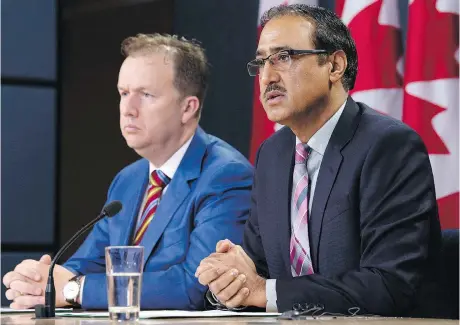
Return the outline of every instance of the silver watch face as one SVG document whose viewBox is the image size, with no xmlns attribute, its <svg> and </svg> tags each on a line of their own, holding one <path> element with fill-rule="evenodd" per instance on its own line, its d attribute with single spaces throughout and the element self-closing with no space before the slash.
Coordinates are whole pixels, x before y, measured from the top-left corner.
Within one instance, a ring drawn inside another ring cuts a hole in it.
<svg viewBox="0 0 460 325">
<path fill-rule="evenodd" d="M 70 281 L 64 286 L 63 293 L 64 297 L 69 300 L 75 300 L 78 295 L 79 291 L 79 285 L 74 281 Z"/>
</svg>

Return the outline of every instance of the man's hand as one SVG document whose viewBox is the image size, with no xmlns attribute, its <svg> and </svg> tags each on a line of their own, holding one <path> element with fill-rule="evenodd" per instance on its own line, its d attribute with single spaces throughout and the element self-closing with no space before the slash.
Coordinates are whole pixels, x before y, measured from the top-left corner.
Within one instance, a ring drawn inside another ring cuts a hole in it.
<svg viewBox="0 0 460 325">
<path fill-rule="evenodd" d="M 204 285 L 208 285 L 210 289 L 219 300 L 229 308 L 237 307 L 242 305 L 249 306 L 266 307 L 265 279 L 261 278 L 256 272 L 256 268 L 253 262 L 240 246 L 234 244 L 228 240 L 224 240 L 217 243 L 216 252 L 202 260 L 195 274 L 198 278 L 200 283 Z"/>
<path fill-rule="evenodd" d="M 18 264 L 14 270 L 6 274 L 3 278 L 3 283 L 8 289 L 5 294 L 8 300 L 13 300 L 10 307 L 14 309 L 24 309 L 31 308 L 38 304 L 45 304 L 44 294 L 48 278 L 49 269 L 51 262 L 51 257 L 48 255 L 43 255 L 39 261 L 31 260 L 25 260 Z M 56 306 L 61 307 L 67 304 L 62 292 L 64 285 L 75 275 L 60 265 L 56 265 L 54 269 L 54 279 L 56 291 Z"/>
<path fill-rule="evenodd" d="M 201 281 L 204 281 L 203 285 L 206 285 L 217 278 L 224 273 L 230 271 L 230 268 L 224 265 L 220 265 L 218 268 L 214 268 L 211 264 L 204 263 L 205 259 L 203 259 L 196 271 L 195 277 L 197 277 L 206 271 L 205 275 L 201 279 Z M 220 240 L 216 245 L 216 253 L 224 253 L 228 252 L 231 248 L 235 246 L 230 240 L 226 239 L 224 240 Z"/>
</svg>

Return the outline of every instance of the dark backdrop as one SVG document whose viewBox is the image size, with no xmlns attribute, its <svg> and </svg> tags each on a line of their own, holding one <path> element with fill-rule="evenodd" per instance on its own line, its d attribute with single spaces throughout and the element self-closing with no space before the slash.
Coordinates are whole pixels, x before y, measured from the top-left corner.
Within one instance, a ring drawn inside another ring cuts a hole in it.
<svg viewBox="0 0 460 325">
<path fill-rule="evenodd" d="M 120 43 L 126 37 L 140 33 L 158 32 L 167 33 L 172 32 L 173 2 L 168 0 L 147 1 L 140 1 L 133 5 L 118 5 L 113 1 L 111 6 L 94 6 L 90 2 L 79 5 L 70 5 L 62 8 L 62 15 L 60 32 L 61 40 L 61 96 L 59 132 L 60 143 L 59 150 L 60 165 L 59 176 L 59 242 L 61 246 L 79 228 L 95 217 L 103 206 L 111 180 L 122 167 L 138 159 L 137 154 L 126 146 L 119 129 L 119 110 L 118 105 L 119 97 L 117 89 L 118 71 L 123 59 L 120 50 Z M 65 258 L 74 250 L 70 250 Z"/>
</svg>

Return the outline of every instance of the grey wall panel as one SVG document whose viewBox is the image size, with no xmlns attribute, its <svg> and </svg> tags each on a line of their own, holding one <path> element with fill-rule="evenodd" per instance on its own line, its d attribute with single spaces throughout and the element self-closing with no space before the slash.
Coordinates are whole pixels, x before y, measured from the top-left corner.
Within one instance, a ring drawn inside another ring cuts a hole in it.
<svg viewBox="0 0 460 325">
<path fill-rule="evenodd" d="M 54 81 L 56 78 L 56 9 L 55 0 L 1 0 L 2 20 L 1 19 L 2 38 L 2 53 L 1 57 L 2 71 L 2 77 L 29 78 L 36 78 Z"/>
<path fill-rule="evenodd" d="M 1 137 L 2 156 L 1 173 L 2 190 L 1 194 L 2 244 L 54 244 L 55 179 L 55 90 L 48 88 L 37 88 L 17 86 L 2 86 L 2 104 Z"/>
</svg>

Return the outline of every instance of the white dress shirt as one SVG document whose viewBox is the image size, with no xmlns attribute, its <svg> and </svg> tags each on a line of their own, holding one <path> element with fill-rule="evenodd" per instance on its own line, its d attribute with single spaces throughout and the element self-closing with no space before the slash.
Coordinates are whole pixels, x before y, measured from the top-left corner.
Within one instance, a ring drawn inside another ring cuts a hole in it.
<svg viewBox="0 0 460 325">
<path fill-rule="evenodd" d="M 319 174 L 321 163 L 331 136 L 345 107 L 346 101 L 345 101 L 336 113 L 311 137 L 307 143 L 311 150 L 307 163 L 307 170 L 308 176 L 311 181 L 311 186 L 309 196 L 308 208 L 310 217 L 312 204 L 316 186 L 316 182 Z M 267 304 L 266 308 L 267 312 L 277 312 L 277 306 L 276 279 L 267 279 L 266 284 L 266 290 Z M 294 207 L 291 203 L 291 217 L 294 213 Z M 294 218 L 291 218 L 291 229 L 294 225 Z M 296 136 L 296 145 L 301 142 Z"/>
<path fill-rule="evenodd" d="M 172 180 L 174 175 L 178 168 L 192 140 L 193 136 L 187 141 L 184 145 L 180 148 L 161 166 L 157 167 L 150 162 L 149 165 L 149 175 L 155 170 L 160 170 L 167 176 Z M 136 229 L 140 224 L 142 215 L 147 199 L 148 189 L 148 185 L 143 200 L 143 201 L 139 210 Z M 162 195 L 164 195 L 168 189 L 169 185 L 167 185 L 163 190 Z"/>
</svg>

